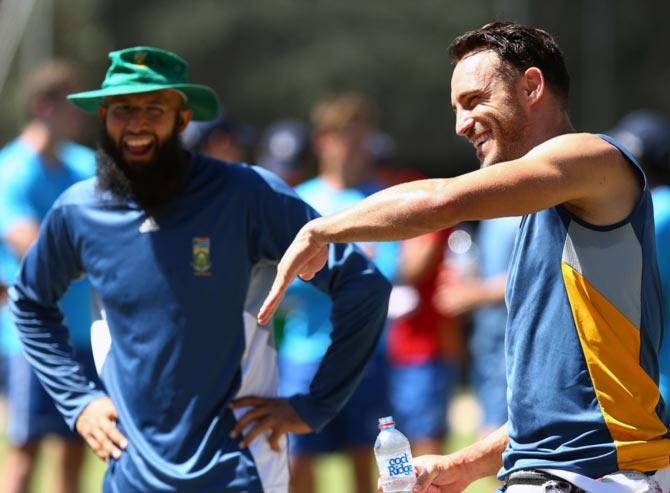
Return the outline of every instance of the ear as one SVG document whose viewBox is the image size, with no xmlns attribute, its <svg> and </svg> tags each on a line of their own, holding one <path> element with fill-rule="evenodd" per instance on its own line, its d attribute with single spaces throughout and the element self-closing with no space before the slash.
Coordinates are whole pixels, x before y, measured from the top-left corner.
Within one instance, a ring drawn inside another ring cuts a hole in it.
<svg viewBox="0 0 670 493">
<path fill-rule="evenodd" d="M 527 102 L 532 105 L 542 98 L 545 91 L 545 84 L 544 77 L 541 70 L 536 67 L 529 67 L 524 73 L 521 79 L 523 93 L 523 97 L 526 98 Z"/>
<path fill-rule="evenodd" d="M 98 107 L 98 116 L 100 120 L 104 123 L 106 118 L 107 111 L 107 107 L 102 105 Z"/>
<path fill-rule="evenodd" d="M 192 119 L 193 112 L 189 109 L 179 110 L 179 118 L 177 121 L 177 131 L 181 133 Z"/>
</svg>

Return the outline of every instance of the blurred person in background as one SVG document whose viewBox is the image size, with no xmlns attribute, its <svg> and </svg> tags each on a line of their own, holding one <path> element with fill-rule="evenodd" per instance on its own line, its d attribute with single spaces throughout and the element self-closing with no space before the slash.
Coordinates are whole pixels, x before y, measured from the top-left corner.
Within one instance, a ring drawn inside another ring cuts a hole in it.
<svg viewBox="0 0 670 493">
<path fill-rule="evenodd" d="M 396 144 L 393 138 L 385 132 L 375 128 L 368 140 L 367 148 L 373 159 L 374 167 L 373 173 L 377 182 L 388 186 L 410 180 L 415 177 L 415 171 L 410 169 L 399 169 L 395 162 L 396 148 Z"/>
<path fill-rule="evenodd" d="M 25 83 L 25 96 L 29 120 L 18 137 L 0 151 L 0 237 L 6 249 L 2 259 L 2 269 L 9 277 L 4 282 L 13 282 L 20 261 L 38 236 L 41 223 L 50 207 L 63 191 L 76 182 L 93 176 L 95 169 L 95 152 L 72 142 L 81 136 L 86 118 L 65 99 L 67 94 L 79 88 L 75 66 L 65 61 L 50 61 L 35 70 Z M 8 420 L 7 433 L 9 449 L 0 482 L 0 490 L 9 493 L 28 491 L 40 445 L 49 434 L 57 437 L 53 459 L 56 474 L 49 480 L 50 492 L 76 492 L 86 444 L 77 434 L 71 431 L 38 380 L 23 354 L 15 326 L 11 321 L 8 306 L 1 308 L 0 337 L 2 348 L 8 359 Z M 75 350 L 77 360 L 90 379 L 95 377 L 90 346 L 89 328 L 91 324 L 91 286 L 85 279 L 72 284 L 59 304 L 70 328 L 70 341 Z"/>
<path fill-rule="evenodd" d="M 250 126 L 236 119 L 223 110 L 219 117 L 212 121 L 191 121 L 182 133 L 181 138 L 185 148 L 219 160 L 231 163 L 237 163 L 246 162 L 248 155 L 248 150 L 253 146 L 255 138 L 254 131 Z"/>
<path fill-rule="evenodd" d="M 344 92 L 317 102 L 312 109 L 313 143 L 319 174 L 295 188 L 298 195 L 322 214 L 331 214 L 356 203 L 380 187 L 373 176 L 374 163 L 368 146 L 375 120 L 375 108 L 366 96 L 353 92 Z M 324 429 L 315 434 L 292 435 L 288 441 L 291 460 L 291 492 L 296 493 L 314 493 L 314 460 L 323 453 L 345 452 L 353 465 L 356 493 L 370 492 L 372 481 L 372 446 L 375 440 L 377 418 L 388 414 L 386 387 L 386 365 L 381 343 L 375 352 L 359 386 L 350 400 Z M 331 309 L 330 299 L 299 279 L 291 287 L 282 308 L 285 318 L 284 337 L 279 352 L 280 376 L 280 391 L 283 396 L 307 392 L 332 339 L 335 335 L 328 314 Z M 394 278 L 397 250 L 395 244 L 360 245 L 388 278 Z"/>
<path fill-rule="evenodd" d="M 439 286 L 435 293 L 434 302 L 438 310 L 446 316 L 455 317 L 472 314 L 472 327 L 469 339 L 471 382 L 483 413 L 483 417 L 480 429 L 480 436 L 486 436 L 507 422 L 505 350 L 504 344 L 507 313 L 504 296 L 508 267 L 520 221 L 520 217 L 512 217 L 485 220 L 480 222 L 476 231 L 474 244 L 477 248 L 477 271 L 464 275 L 457 275 L 453 269 L 440 277 Z"/>
<path fill-rule="evenodd" d="M 444 259 L 450 228 L 403 241 L 400 245 L 400 254 L 397 277 L 398 286 L 392 291 L 389 316 L 393 316 L 388 328 L 387 343 L 387 352 L 389 360 L 389 395 L 392 412 L 399 430 L 410 440 L 413 454 L 418 455 L 442 453 L 448 430 L 447 411 L 448 405 L 458 386 L 463 342 L 462 324 L 457 317 L 443 315 L 435 309 L 433 300 L 438 279 L 446 267 Z M 419 173 L 401 173 L 402 181 L 409 181 L 423 178 Z"/>
<path fill-rule="evenodd" d="M 44 220 L 38 240 L 26 256 L 10 294 L 10 305 L 27 356 L 71 428 L 76 428 L 99 458 L 108 462 L 102 491 L 127 493 L 205 491 L 287 493 L 289 472 L 285 433 L 318 430 L 333 417 L 353 391 L 382 332 L 390 285 L 358 248 L 342 243 L 329 251 L 330 264 L 311 282 L 332 297 L 333 339 L 309 390 L 289 398 L 277 398 L 276 352 L 271 330 L 256 323 L 256 311 L 273 278 L 277 261 L 299 229 L 317 214 L 275 175 L 259 167 L 230 164 L 184 150 L 179 135 L 191 119 L 209 121 L 218 115 L 218 99 L 210 87 L 187 82 L 188 64 L 175 53 L 143 45 L 109 53 L 110 65 L 100 89 L 68 95 L 76 107 L 99 116 L 102 136 L 97 155 L 96 178 L 77 183 L 62 194 Z M 106 345 L 93 338 L 104 389 L 81 373 L 67 341 L 68 328 L 56 305 L 67 285 L 85 273 L 97 292 L 108 331 Z"/>
<path fill-rule="evenodd" d="M 323 266 L 328 244 L 346 241 L 386 241 L 414 237 L 467 221 L 523 215 L 508 272 L 506 350 L 508 423 L 488 436 L 452 454 L 419 456 L 413 461 L 418 475 L 414 493 L 460 491 L 474 480 L 497 473 L 506 493 L 604 491 L 670 491 L 670 433 L 664 422 L 664 407 L 658 387 L 658 353 L 663 333 L 661 292 L 656 258 L 651 195 L 639 162 L 622 144 L 610 136 L 575 132 L 568 112 L 569 76 L 561 50 L 550 33 L 532 26 L 503 22 L 494 22 L 460 35 L 450 44 L 449 53 L 455 65 L 451 79 L 451 103 L 456 115 L 456 132 L 472 143 L 482 169 L 453 178 L 414 181 L 382 190 L 346 210 L 308 223 L 299 233 L 278 265 L 277 278 L 259 312 L 258 321 L 265 324 L 295 276 L 310 280 Z"/>
<path fill-rule="evenodd" d="M 278 175 L 290 186 L 294 187 L 313 175 L 315 170 L 315 159 L 311 143 L 311 135 L 307 125 L 297 120 L 291 119 L 284 119 L 272 123 L 261 135 L 257 159 L 258 164 L 268 169 Z"/>
<path fill-rule="evenodd" d="M 623 117 L 611 133 L 629 149 L 639 161 L 645 172 L 651 192 L 654 208 L 654 217 L 656 236 L 656 251 L 663 294 L 664 310 L 664 335 L 659 355 L 659 382 L 661 394 L 665 403 L 666 422 L 670 422 L 670 260 L 670 123 L 666 117 L 658 112 L 649 110 L 637 110 Z"/>
</svg>

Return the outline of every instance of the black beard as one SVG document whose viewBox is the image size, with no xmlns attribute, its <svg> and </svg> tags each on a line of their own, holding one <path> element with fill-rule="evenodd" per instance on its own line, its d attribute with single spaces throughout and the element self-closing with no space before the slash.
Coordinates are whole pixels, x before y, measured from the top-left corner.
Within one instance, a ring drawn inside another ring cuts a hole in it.
<svg viewBox="0 0 670 493">
<path fill-rule="evenodd" d="M 114 142 L 103 127 L 101 139 L 96 155 L 97 167 L 97 185 L 99 190 L 111 192 L 115 196 L 125 199 L 133 199 L 146 211 L 151 214 L 157 214 L 165 210 L 166 206 L 182 191 L 185 179 L 186 162 L 178 131 L 175 129 L 171 136 L 158 147 L 154 159 L 147 163 L 138 164 L 128 163 L 123 157 L 118 144 Z"/>
</svg>

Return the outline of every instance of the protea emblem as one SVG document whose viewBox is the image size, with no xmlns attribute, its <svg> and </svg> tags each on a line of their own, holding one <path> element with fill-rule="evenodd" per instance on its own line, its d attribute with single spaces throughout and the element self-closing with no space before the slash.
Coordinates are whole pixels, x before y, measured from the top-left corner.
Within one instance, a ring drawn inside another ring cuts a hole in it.
<svg viewBox="0 0 670 493">
<path fill-rule="evenodd" d="M 194 274 L 200 276 L 211 275 L 211 266 L 212 266 L 210 254 L 210 237 L 195 237 L 193 240 L 193 258 L 192 265 L 194 270 Z"/>
</svg>

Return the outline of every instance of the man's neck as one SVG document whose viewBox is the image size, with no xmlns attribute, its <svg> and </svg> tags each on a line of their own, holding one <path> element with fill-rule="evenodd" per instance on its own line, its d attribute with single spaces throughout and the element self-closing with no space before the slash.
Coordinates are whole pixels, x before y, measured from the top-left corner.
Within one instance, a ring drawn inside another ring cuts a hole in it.
<svg viewBox="0 0 670 493">
<path fill-rule="evenodd" d="M 576 132 L 571 122 L 568 114 L 564 110 L 558 114 L 556 119 L 553 123 L 552 127 L 550 128 L 551 138 L 561 135 Z"/>
<path fill-rule="evenodd" d="M 22 142 L 44 158 L 46 162 L 53 166 L 60 166 L 60 161 L 58 157 L 57 150 L 58 142 L 54 139 L 52 131 L 47 124 L 39 121 L 32 121 L 26 125 L 19 138 Z"/>
<path fill-rule="evenodd" d="M 555 111 L 547 113 L 537 124 L 531 124 L 531 128 L 537 129 L 531 141 L 531 149 L 555 137 L 566 134 L 575 132 L 575 130 L 566 111 Z"/>
</svg>

